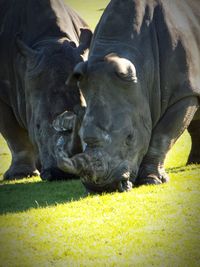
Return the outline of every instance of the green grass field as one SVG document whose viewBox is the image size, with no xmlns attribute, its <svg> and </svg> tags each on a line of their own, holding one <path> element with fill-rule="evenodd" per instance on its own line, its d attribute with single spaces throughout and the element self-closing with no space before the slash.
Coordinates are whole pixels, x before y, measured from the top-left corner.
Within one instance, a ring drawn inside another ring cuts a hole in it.
<svg viewBox="0 0 200 267">
<path fill-rule="evenodd" d="M 80 181 L 52 182 L 43 182 L 39 177 L 12 181 L 2 181 L 2 176 L 10 163 L 10 156 L 7 146 L 0 135 L 0 266 L 4 267 L 43 266 L 139 266 L 186 266 L 200 266 L 200 198 L 199 194 L 200 184 L 200 165 L 193 165 L 185 167 L 191 144 L 189 136 L 186 131 L 167 156 L 165 165 L 172 180 L 167 185 L 134 188 L 131 192 L 89 196 L 85 196 L 85 191 Z M 107 1 L 71 1 L 66 2 L 71 4 L 88 22 L 93 29 Z"/>
</svg>

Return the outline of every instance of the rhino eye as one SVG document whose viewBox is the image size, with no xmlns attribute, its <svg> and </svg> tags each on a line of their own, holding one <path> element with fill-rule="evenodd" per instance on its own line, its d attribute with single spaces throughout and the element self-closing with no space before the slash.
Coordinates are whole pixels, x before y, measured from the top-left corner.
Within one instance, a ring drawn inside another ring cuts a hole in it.
<svg viewBox="0 0 200 267">
<path fill-rule="evenodd" d="M 126 145 L 130 145 L 132 142 L 134 138 L 134 134 L 132 133 L 130 133 L 126 138 Z"/>
</svg>

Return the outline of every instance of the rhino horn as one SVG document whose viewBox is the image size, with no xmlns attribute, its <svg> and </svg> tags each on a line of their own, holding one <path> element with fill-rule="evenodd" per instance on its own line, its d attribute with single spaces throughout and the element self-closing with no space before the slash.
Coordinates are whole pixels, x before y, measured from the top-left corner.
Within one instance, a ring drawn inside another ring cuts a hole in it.
<svg viewBox="0 0 200 267">
<path fill-rule="evenodd" d="M 53 128 L 57 131 L 60 132 L 67 131 L 71 131 L 73 130 L 76 118 L 76 116 L 73 112 L 67 111 L 64 112 L 56 117 L 52 124 Z"/>
</svg>

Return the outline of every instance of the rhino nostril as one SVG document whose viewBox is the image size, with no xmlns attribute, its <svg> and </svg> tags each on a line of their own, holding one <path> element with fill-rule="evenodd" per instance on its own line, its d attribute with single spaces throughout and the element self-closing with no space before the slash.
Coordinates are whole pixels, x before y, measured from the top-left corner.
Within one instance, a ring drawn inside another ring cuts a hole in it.
<svg viewBox="0 0 200 267">
<path fill-rule="evenodd" d="M 37 123 L 36 126 L 37 129 L 40 130 L 40 123 Z"/>
<path fill-rule="evenodd" d="M 65 132 L 68 134 L 72 134 L 73 133 L 73 129 L 67 129 Z"/>
<path fill-rule="evenodd" d="M 132 143 L 134 136 L 133 134 L 129 134 L 126 139 L 126 144 L 129 145 Z"/>
<path fill-rule="evenodd" d="M 101 141 L 96 138 L 90 137 L 86 138 L 84 138 L 84 142 L 86 145 L 86 147 L 91 148 L 100 147 L 102 143 Z"/>
</svg>

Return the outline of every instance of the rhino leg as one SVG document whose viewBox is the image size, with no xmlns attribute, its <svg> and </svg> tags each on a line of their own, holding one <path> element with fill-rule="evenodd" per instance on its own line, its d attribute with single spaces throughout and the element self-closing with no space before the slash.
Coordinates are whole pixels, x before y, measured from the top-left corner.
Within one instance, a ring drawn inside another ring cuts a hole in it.
<svg viewBox="0 0 200 267">
<path fill-rule="evenodd" d="M 187 163 L 187 164 L 191 164 L 200 163 L 200 120 L 193 120 L 190 124 L 188 128 L 188 131 L 191 137 L 192 145 L 191 149 Z"/>
<path fill-rule="evenodd" d="M 172 146 L 179 137 L 188 126 L 192 119 L 195 113 L 198 108 L 198 99 L 195 97 L 189 97 L 181 100 L 172 106 L 168 109 L 163 117 L 154 129 L 148 151 L 141 164 L 138 177 L 136 181 L 136 185 L 149 184 L 160 184 L 168 181 L 169 178 L 165 171 L 164 166 L 164 161 L 167 153 Z"/>
<path fill-rule="evenodd" d="M 35 165 L 35 159 L 32 145 L 29 140 L 27 132 L 24 129 L 20 127 L 10 107 L 2 101 L 0 99 L 0 131 L 7 142 L 9 148 L 11 152 L 12 158 L 11 164 L 9 168 L 4 175 L 4 179 L 8 180 L 15 179 L 19 179 L 23 177 L 32 176 L 38 175 Z"/>
</svg>

